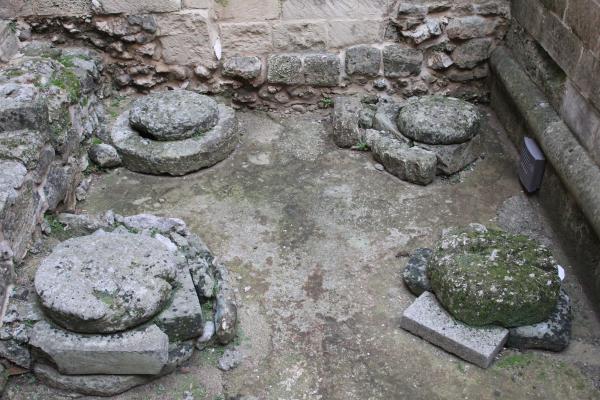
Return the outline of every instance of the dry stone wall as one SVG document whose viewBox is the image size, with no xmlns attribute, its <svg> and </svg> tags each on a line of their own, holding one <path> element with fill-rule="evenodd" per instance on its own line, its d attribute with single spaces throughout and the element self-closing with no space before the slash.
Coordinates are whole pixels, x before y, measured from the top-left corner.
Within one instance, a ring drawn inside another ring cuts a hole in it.
<svg viewBox="0 0 600 400">
<path fill-rule="evenodd" d="M 58 45 L 84 42 L 102 51 L 106 57 L 107 71 L 119 88 L 131 87 L 145 91 L 160 85 L 183 87 L 207 93 L 231 93 L 236 102 L 251 104 L 315 104 L 334 93 L 363 91 L 382 92 L 406 97 L 425 93 L 442 93 L 473 99 L 486 99 L 487 89 L 483 81 L 488 75 L 487 59 L 491 51 L 504 36 L 508 24 L 509 0 L 431 0 L 409 1 L 375 0 L 169 0 L 165 1 L 83 0 L 72 2 L 52 0 L 10 0 L 0 5 L 0 16 L 17 20 L 21 41 L 44 36 Z"/>
</svg>

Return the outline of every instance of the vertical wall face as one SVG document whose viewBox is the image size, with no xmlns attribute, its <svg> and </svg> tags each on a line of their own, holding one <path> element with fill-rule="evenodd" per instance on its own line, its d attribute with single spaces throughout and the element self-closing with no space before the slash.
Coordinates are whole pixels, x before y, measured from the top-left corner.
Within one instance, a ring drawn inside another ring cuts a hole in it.
<svg viewBox="0 0 600 400">
<path fill-rule="evenodd" d="M 561 116 L 598 165 L 600 166 L 600 0 L 512 0 L 512 13 L 515 21 L 508 36 L 508 44 L 536 81 L 545 89 L 546 93 Z M 536 53 L 545 53 L 551 61 L 534 62 L 531 53 L 536 52 L 535 47 L 543 50 Z M 547 87 L 548 75 L 553 75 L 554 87 Z"/>
<path fill-rule="evenodd" d="M 5 0 L 0 9 L 7 17 L 18 17 L 30 25 L 35 37 L 44 36 L 66 44 L 84 42 L 104 52 L 110 62 L 107 70 L 118 86 L 147 90 L 163 83 L 208 92 L 230 91 L 238 102 L 279 104 L 314 103 L 330 92 L 384 92 L 405 97 L 429 93 L 441 93 L 472 99 L 486 99 L 487 89 L 484 81 L 488 73 L 486 61 L 491 51 L 504 36 L 508 24 L 509 0 L 419 0 L 415 1 L 381 0 L 28 0 Z"/>
</svg>

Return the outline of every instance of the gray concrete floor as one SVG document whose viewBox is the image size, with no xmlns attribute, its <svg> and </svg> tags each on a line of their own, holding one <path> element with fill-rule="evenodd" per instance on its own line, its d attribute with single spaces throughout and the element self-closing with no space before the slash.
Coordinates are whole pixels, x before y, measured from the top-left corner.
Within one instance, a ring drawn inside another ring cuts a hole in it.
<svg viewBox="0 0 600 400">
<path fill-rule="evenodd" d="M 573 341 L 568 350 L 560 354 L 533 351 L 521 353 L 506 349 L 494 366 L 486 371 L 471 365 L 398 328 L 402 311 L 415 299 L 402 284 L 400 273 L 407 262 L 406 254 L 416 247 L 431 246 L 443 228 L 474 222 L 497 226 L 497 209 L 508 198 L 522 193 L 515 174 L 514 155 L 492 113 L 484 130 L 485 156 L 462 174 L 424 187 L 409 184 L 375 169 L 371 154 L 337 149 L 328 136 L 328 113 L 324 112 L 291 115 L 238 112 L 245 132 L 241 145 L 230 158 L 212 168 L 181 178 L 145 176 L 120 169 L 95 177 L 89 197 L 80 207 L 92 213 L 112 209 L 124 215 L 146 212 L 183 218 L 231 271 L 238 294 L 240 316 L 239 337 L 235 344 L 245 356 L 239 368 L 223 373 L 215 366 L 222 349 L 210 349 L 197 354 L 177 373 L 117 397 L 121 399 L 181 399 L 190 394 L 196 399 L 500 399 L 599 399 L 600 368 L 600 325 L 582 294 L 578 280 L 568 274 L 567 287 L 574 298 L 575 315 Z M 4 399 L 57 399 L 65 397 L 26 376 L 11 380 Z M 569 273 L 570 265 L 559 247 L 554 251 Z"/>
</svg>

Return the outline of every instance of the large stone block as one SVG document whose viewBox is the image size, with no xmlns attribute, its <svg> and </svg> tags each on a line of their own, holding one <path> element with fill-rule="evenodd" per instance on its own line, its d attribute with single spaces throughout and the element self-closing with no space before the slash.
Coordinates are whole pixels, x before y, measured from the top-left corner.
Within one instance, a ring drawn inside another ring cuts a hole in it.
<svg viewBox="0 0 600 400">
<path fill-rule="evenodd" d="M 446 32 L 449 38 L 454 39 L 469 39 L 482 37 L 490 35 L 495 31 L 498 22 L 494 19 L 490 19 L 479 16 L 466 16 L 451 19 L 446 29 Z"/>
<path fill-rule="evenodd" d="M 341 48 L 357 44 L 374 43 L 381 42 L 386 21 L 381 19 L 359 19 L 355 20 L 331 20 L 327 21 L 328 37 L 329 46 L 335 48 Z"/>
<path fill-rule="evenodd" d="M 223 64 L 223 76 L 248 80 L 254 79 L 260 76 L 262 68 L 262 62 L 260 58 L 256 57 L 235 56 L 226 60 Z"/>
<path fill-rule="evenodd" d="M 383 48 L 383 55 L 384 75 L 391 78 L 406 77 L 410 75 L 418 75 L 421 70 L 423 59 L 423 55 L 421 51 L 399 45 L 389 45 Z"/>
<path fill-rule="evenodd" d="M 574 1 L 570 1 L 569 5 L 566 9 L 565 22 L 575 33 L 582 41 L 585 47 L 589 49 L 595 49 L 599 42 L 600 34 L 600 3 L 594 0 L 578 0 Z"/>
<path fill-rule="evenodd" d="M 96 11 L 99 14 L 134 14 L 151 13 L 162 13 L 178 11 L 181 9 L 181 0 L 111 0 L 98 0 L 99 5 Z"/>
<path fill-rule="evenodd" d="M 0 20 L 0 62 L 8 62 L 8 60 L 18 52 L 18 40 L 14 29 L 14 25 L 8 21 L 4 20 Z"/>
<path fill-rule="evenodd" d="M 320 86 L 337 86 L 340 74 L 340 61 L 338 56 L 334 54 L 314 54 L 305 56 L 304 61 L 304 69 L 305 83 L 309 85 Z"/>
<path fill-rule="evenodd" d="M 346 53 L 345 66 L 347 75 L 357 75 L 374 77 L 378 75 L 380 70 L 382 57 L 381 52 L 378 48 L 362 45 L 347 48 Z"/>
<path fill-rule="evenodd" d="M 424 339 L 441 348 L 483 368 L 487 368 L 501 350 L 508 337 L 508 330 L 500 327 L 471 327 L 455 320 L 441 306 L 433 293 L 425 292 L 404 312 L 400 324 L 402 328 Z"/>
<path fill-rule="evenodd" d="M 142 329 L 113 334 L 99 335 L 74 333 L 57 328 L 42 320 L 34 325 L 30 340 L 30 345 L 50 359 L 57 367 L 61 373 L 69 375 L 105 374 L 120 375 L 136 374 L 143 375 L 158 375 L 168 360 L 168 337 L 155 325 L 150 325 Z"/>
<path fill-rule="evenodd" d="M 300 84 L 304 83 L 304 77 L 302 73 L 302 60 L 298 55 L 290 54 L 271 55 L 268 60 L 268 66 L 267 79 L 269 83 L 278 83 L 291 85 L 294 84 Z"/>
<path fill-rule="evenodd" d="M 477 38 L 465 42 L 456 47 L 456 48 L 452 53 L 452 59 L 457 66 L 461 68 L 473 68 L 478 64 L 488 59 L 493 41 L 489 38 Z"/>
<path fill-rule="evenodd" d="M 574 73 L 583 50 L 583 45 L 580 39 L 557 17 L 553 14 L 546 11 L 544 18 L 544 25 L 539 36 L 533 35 L 540 43 L 548 53 L 565 72 L 569 75 Z"/>
<path fill-rule="evenodd" d="M 185 8 L 206 9 L 212 8 L 213 4 L 213 0 L 182 0 L 182 7 Z"/>
<path fill-rule="evenodd" d="M 273 45 L 276 50 L 292 51 L 312 49 L 313 50 L 321 50 L 327 48 L 327 29 L 325 23 L 321 22 L 282 22 L 273 26 Z"/>
<path fill-rule="evenodd" d="M 280 15 L 281 5 L 279 0 L 228 0 L 226 1 L 219 1 L 215 2 L 215 10 L 219 20 L 227 20 L 250 21 L 254 20 L 259 21 L 278 19 Z"/>
<path fill-rule="evenodd" d="M 92 3 L 88 0 L 33 0 L 35 14 L 41 16 L 77 16 L 90 15 L 92 11 Z M 129 2 L 121 2 L 125 4 Z"/>
<path fill-rule="evenodd" d="M 46 141 L 46 137 L 38 132 L 30 130 L 20 130 L 16 131 L 0 131 L 0 158 L 16 160 L 21 162 L 26 166 L 28 170 L 33 170 L 37 165 L 40 153 Z"/>
<path fill-rule="evenodd" d="M 29 0 L 2 0 L 0 3 L 0 18 L 13 18 L 21 16 L 26 16 L 33 15 L 33 1 Z"/>
<path fill-rule="evenodd" d="M 23 85 L 11 83 L 0 85 L 0 131 L 8 131 L 25 129 L 29 129 L 41 131 L 46 131 L 48 127 L 48 107 L 44 97 L 39 94 L 36 88 L 30 85 Z"/>
<path fill-rule="evenodd" d="M 543 5 L 551 11 L 552 11 L 558 15 L 558 16 L 562 17 L 567 6 L 568 0 L 540 0 Z M 533 3 L 535 2 L 530 2 Z"/>
<path fill-rule="evenodd" d="M 251 22 L 247 23 L 220 23 L 221 42 L 224 56 L 226 57 L 236 55 L 253 55 L 266 54 L 272 52 L 273 48 L 272 37 L 272 28 L 269 23 L 261 22 Z"/>
<path fill-rule="evenodd" d="M 160 40 L 162 47 L 162 57 L 167 64 L 187 65 L 194 64 L 201 64 L 207 66 L 215 64 L 215 56 L 213 45 L 217 37 L 216 27 L 210 17 L 208 10 L 199 10 L 191 9 L 173 13 L 160 14 L 155 17 L 160 35 Z"/>
<path fill-rule="evenodd" d="M 317 19 L 330 18 L 355 18 L 363 16 L 382 17 L 387 13 L 387 0 L 285 0 L 282 6 L 282 19 L 309 19 L 313 18 Z"/>
<path fill-rule="evenodd" d="M 348 148 L 356 145 L 360 142 L 362 131 L 359 127 L 359 116 L 362 106 L 360 99 L 356 97 L 339 96 L 334 99 L 334 107 L 332 115 L 333 135 L 333 139 L 336 145 L 343 148 Z"/>
</svg>

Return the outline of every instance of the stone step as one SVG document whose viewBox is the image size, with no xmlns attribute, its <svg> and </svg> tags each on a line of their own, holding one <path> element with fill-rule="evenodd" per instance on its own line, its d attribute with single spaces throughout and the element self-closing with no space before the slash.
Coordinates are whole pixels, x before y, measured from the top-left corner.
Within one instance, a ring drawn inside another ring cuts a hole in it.
<svg viewBox="0 0 600 400">
<path fill-rule="evenodd" d="M 63 330 L 44 321 L 35 323 L 30 341 L 30 345 L 55 364 L 59 372 L 68 375 L 108 374 L 115 375 L 155 375 L 160 373 L 168 360 L 169 352 L 168 336 L 155 325 L 150 325 L 145 328 L 112 334 L 97 335 L 91 334 L 79 334 Z"/>
<path fill-rule="evenodd" d="M 440 304 L 433 293 L 424 292 L 414 303 L 405 310 L 401 320 L 400 326 L 404 329 L 457 356 L 482 368 L 488 368 L 495 357 L 502 349 L 508 337 L 509 330 L 499 327 L 476 327 L 468 326 L 454 319 Z"/>
</svg>

